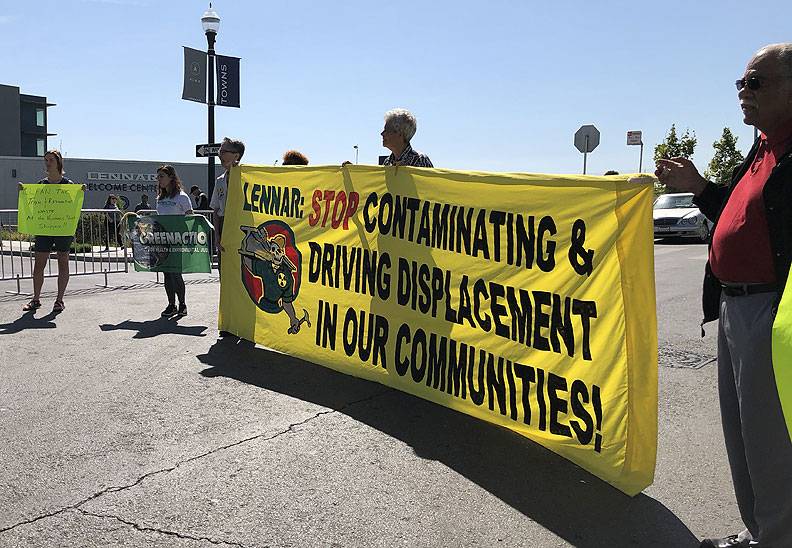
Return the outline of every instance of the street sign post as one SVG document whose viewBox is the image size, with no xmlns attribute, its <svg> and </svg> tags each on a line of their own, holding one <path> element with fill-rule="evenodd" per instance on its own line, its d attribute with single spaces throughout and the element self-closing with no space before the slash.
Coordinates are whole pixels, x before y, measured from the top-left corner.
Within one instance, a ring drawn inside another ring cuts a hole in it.
<svg viewBox="0 0 792 548">
<path fill-rule="evenodd" d="M 638 172 L 641 173 L 642 171 L 642 158 L 643 152 L 642 131 L 627 131 L 627 145 L 640 145 L 639 168 Z"/>
<path fill-rule="evenodd" d="M 576 131 L 574 138 L 574 146 L 584 155 L 583 174 L 586 174 L 587 154 L 595 149 L 599 145 L 600 139 L 600 132 L 594 125 L 583 125 Z"/>
<path fill-rule="evenodd" d="M 200 158 L 203 157 L 214 157 L 219 156 L 219 151 L 222 144 L 217 143 L 213 144 L 202 144 L 196 145 L 196 157 Z"/>
</svg>

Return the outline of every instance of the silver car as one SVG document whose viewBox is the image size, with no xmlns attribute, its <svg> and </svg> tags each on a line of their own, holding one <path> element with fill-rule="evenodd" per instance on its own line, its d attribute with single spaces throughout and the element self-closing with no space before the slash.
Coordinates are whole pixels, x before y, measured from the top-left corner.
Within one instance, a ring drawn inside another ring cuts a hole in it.
<svg viewBox="0 0 792 548">
<path fill-rule="evenodd" d="M 660 195 L 653 204 L 654 238 L 668 238 L 675 237 L 694 238 L 702 242 L 708 242 L 710 237 L 713 224 L 707 219 L 693 203 L 693 193 L 677 193 Z"/>
</svg>

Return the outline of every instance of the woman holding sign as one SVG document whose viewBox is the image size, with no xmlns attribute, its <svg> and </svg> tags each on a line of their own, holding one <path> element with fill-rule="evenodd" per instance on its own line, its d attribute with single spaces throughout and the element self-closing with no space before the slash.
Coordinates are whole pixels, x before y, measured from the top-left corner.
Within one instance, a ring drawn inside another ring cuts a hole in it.
<svg viewBox="0 0 792 548">
<path fill-rule="evenodd" d="M 58 292 L 53 308 L 53 312 L 61 312 L 66 308 L 63 300 L 69 277 L 69 252 L 74 236 L 55 236 L 35 235 L 35 260 L 33 272 L 33 282 L 34 294 L 32 299 L 23 307 L 23 311 L 32 311 L 41 307 L 40 296 L 44 278 L 44 271 L 49 259 L 51 250 L 56 250 L 58 265 Z M 36 184 L 75 184 L 64 176 L 63 158 L 59 150 L 49 150 L 44 155 L 47 177 L 41 180 Z M 82 190 L 85 191 L 86 186 L 82 184 Z M 21 182 L 18 188 L 22 189 Z"/>
<path fill-rule="evenodd" d="M 183 191 L 182 184 L 174 168 L 169 165 L 163 165 L 157 169 L 158 193 L 156 204 L 157 215 L 193 215 L 192 203 L 188 195 Z M 178 272 L 164 272 L 164 283 L 169 305 L 162 312 L 161 316 L 166 317 L 175 315 L 182 316 L 187 314 L 185 295 L 185 286 L 182 273 Z M 178 310 L 175 304 L 177 296 L 179 303 Z"/>
</svg>

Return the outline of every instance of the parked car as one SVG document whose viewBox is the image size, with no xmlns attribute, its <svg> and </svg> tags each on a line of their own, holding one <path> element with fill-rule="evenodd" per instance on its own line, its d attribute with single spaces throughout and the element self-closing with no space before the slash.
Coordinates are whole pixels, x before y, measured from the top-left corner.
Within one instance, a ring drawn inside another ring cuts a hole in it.
<svg viewBox="0 0 792 548">
<path fill-rule="evenodd" d="M 673 237 L 694 238 L 702 242 L 709 242 L 713 225 L 700 211 L 693 203 L 693 193 L 674 193 L 661 195 L 656 199 L 653 206 L 654 238 L 669 238 Z"/>
</svg>

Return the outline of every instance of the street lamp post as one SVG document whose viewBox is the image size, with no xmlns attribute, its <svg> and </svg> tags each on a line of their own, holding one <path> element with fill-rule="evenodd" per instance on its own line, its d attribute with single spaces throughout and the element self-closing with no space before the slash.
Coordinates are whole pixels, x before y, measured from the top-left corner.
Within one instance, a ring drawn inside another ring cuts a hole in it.
<svg viewBox="0 0 792 548">
<path fill-rule="evenodd" d="M 353 147 L 355 150 L 355 163 L 357 166 L 358 162 L 358 154 L 359 152 L 358 145 L 354 145 Z"/>
<path fill-rule="evenodd" d="M 201 19 L 203 29 L 207 38 L 208 48 L 208 65 L 207 69 L 208 91 L 208 143 L 213 145 L 215 138 L 214 117 L 215 95 L 214 69 L 215 53 L 214 47 L 217 33 L 220 25 L 220 19 L 218 15 L 212 8 L 210 2 L 208 11 L 205 11 Z M 215 179 L 215 160 L 213 155 L 208 157 L 208 191 L 210 198 L 213 194 Z"/>
</svg>

